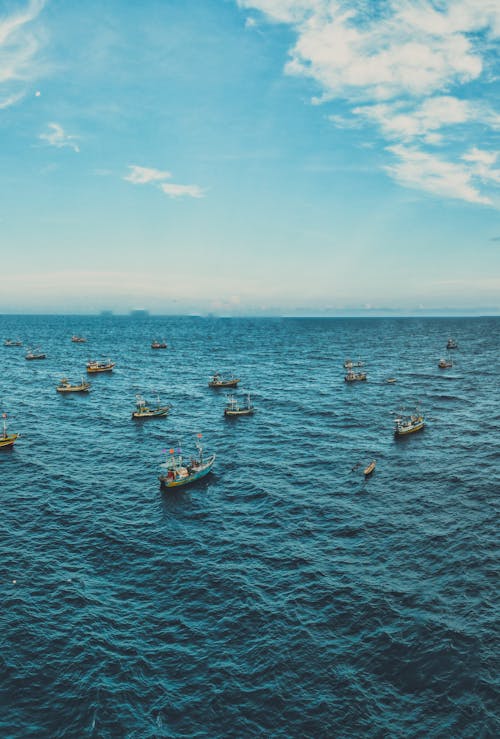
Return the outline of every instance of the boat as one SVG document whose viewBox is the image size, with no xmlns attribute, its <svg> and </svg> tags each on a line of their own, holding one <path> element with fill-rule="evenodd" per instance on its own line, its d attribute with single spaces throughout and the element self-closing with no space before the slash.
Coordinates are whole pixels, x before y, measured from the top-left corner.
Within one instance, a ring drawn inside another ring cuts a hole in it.
<svg viewBox="0 0 500 739">
<path fill-rule="evenodd" d="M 367 381 L 367 374 L 363 372 L 356 373 L 350 368 L 344 378 L 345 382 L 350 383 L 358 381 Z"/>
<path fill-rule="evenodd" d="M 160 406 L 158 398 L 158 405 L 154 408 L 149 407 L 143 397 L 139 393 L 136 396 L 136 410 L 132 412 L 132 419 L 138 419 L 159 417 L 163 417 L 167 415 L 171 407 L 170 405 Z"/>
<path fill-rule="evenodd" d="M 24 358 L 27 360 L 39 360 L 46 359 L 46 354 L 42 352 L 38 349 L 32 350 L 33 349 L 28 349 L 28 351 Z"/>
<path fill-rule="evenodd" d="M 453 338 L 449 338 L 447 342 L 446 348 L 449 349 L 456 349 L 458 348 L 458 344 L 457 343 Z"/>
<path fill-rule="evenodd" d="M 86 381 L 82 378 L 79 384 L 72 385 L 70 381 L 67 378 L 63 377 L 58 385 L 55 390 L 60 393 L 77 392 L 88 392 L 91 386 L 89 382 Z"/>
<path fill-rule="evenodd" d="M 405 436 L 414 433 L 423 429 L 425 424 L 424 417 L 420 412 L 416 411 L 416 413 L 408 416 L 401 416 L 395 419 L 395 424 L 394 433 L 396 437 Z"/>
<path fill-rule="evenodd" d="M 198 456 L 191 459 L 189 463 L 184 462 L 181 449 L 169 449 L 170 456 L 160 467 L 166 471 L 159 475 L 160 485 L 166 488 L 173 488 L 187 485 L 193 483 L 207 475 L 211 471 L 215 461 L 216 455 L 214 454 L 205 459 L 203 457 L 203 449 L 200 443 L 196 442 Z M 202 438 L 200 433 L 197 438 Z"/>
<path fill-rule="evenodd" d="M 396 378 L 387 378 L 385 381 L 386 383 L 391 384 L 398 382 Z"/>
<path fill-rule="evenodd" d="M 151 349 L 165 349 L 167 348 L 167 344 L 165 341 L 161 341 L 153 340 L 151 344 Z"/>
<path fill-rule="evenodd" d="M 107 360 L 99 361 L 95 360 L 89 361 L 86 366 L 87 373 L 92 373 L 111 372 L 116 364 L 109 359 Z"/>
<path fill-rule="evenodd" d="M 73 335 L 70 340 L 74 343 L 84 343 L 88 340 L 84 337 L 78 336 L 77 335 Z"/>
<path fill-rule="evenodd" d="M 3 420 L 3 430 L 0 434 L 0 448 L 5 448 L 12 447 L 17 439 L 19 438 L 19 434 L 8 434 L 7 429 L 7 414 L 3 412 L 2 416 Z"/>
<path fill-rule="evenodd" d="M 6 339 L 4 342 L 4 346 L 9 347 L 21 347 L 23 343 L 19 340 Z"/>
<path fill-rule="evenodd" d="M 376 465 L 376 460 L 372 460 L 370 464 L 364 469 L 364 476 L 367 477 L 372 474 L 375 469 Z"/>
<path fill-rule="evenodd" d="M 216 388 L 220 388 L 224 387 L 229 388 L 235 388 L 241 380 L 233 377 L 225 379 L 220 373 L 215 373 L 212 378 L 208 383 L 209 387 Z"/>
<path fill-rule="evenodd" d="M 438 363 L 438 367 L 441 368 L 449 368 L 453 366 L 453 362 L 452 361 L 447 359 L 441 358 Z"/>
<path fill-rule="evenodd" d="M 233 417 L 247 415 L 252 415 L 255 411 L 255 407 L 251 404 L 250 395 L 251 394 L 247 394 L 246 405 L 240 404 L 236 398 L 232 395 L 228 396 L 227 403 L 223 414 L 227 417 Z"/>
<path fill-rule="evenodd" d="M 364 362 L 359 360 L 360 361 L 354 362 L 349 358 L 344 361 L 344 368 L 347 369 L 351 369 L 354 367 L 360 367 L 364 366 Z"/>
</svg>

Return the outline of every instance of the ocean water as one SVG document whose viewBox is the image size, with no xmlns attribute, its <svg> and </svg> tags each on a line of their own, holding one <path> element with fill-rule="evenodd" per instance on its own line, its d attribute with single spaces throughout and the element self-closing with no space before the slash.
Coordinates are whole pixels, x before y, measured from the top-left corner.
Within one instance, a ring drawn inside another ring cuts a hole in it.
<svg viewBox="0 0 500 739">
<path fill-rule="evenodd" d="M 500 318 L 344 319 L 260 319 L 4 316 L 0 318 L 0 410 L 9 414 L 9 429 L 22 435 L 13 449 L 0 451 L 0 556 L 2 603 L 0 622 L 0 737 L 498 737 L 498 543 L 500 407 L 498 373 Z M 161 492 L 157 477 L 166 447 L 181 445 L 188 456 L 202 432 L 205 452 L 218 454 L 213 474 L 189 489 Z M 224 419 L 225 393 L 207 388 L 212 371 L 235 372 L 258 409 L 253 417 Z M 90 395 L 59 395 L 54 388 L 63 375 L 78 381 L 89 358 L 109 358 L 117 362 L 113 374 L 92 376 Z M 393 418 L 402 406 L 411 411 L 417 402 L 427 417 L 426 429 L 404 440 L 393 438 Z M 137 393 L 173 404 L 169 417 L 134 423 L 130 416 Z M 365 360 L 368 382 L 346 385 L 342 364 L 346 357 Z M 26 362 L 23 349 L 1 346 L 7 336 L 45 350 L 45 361 Z M 451 370 L 436 367 L 450 335 L 458 341 Z M 374 474 L 365 481 L 361 470 L 372 459 L 378 460 Z M 152 338 L 166 338 L 168 350 L 151 351 Z M 87 344 L 70 343 L 72 333 L 88 337 Z"/>
</svg>

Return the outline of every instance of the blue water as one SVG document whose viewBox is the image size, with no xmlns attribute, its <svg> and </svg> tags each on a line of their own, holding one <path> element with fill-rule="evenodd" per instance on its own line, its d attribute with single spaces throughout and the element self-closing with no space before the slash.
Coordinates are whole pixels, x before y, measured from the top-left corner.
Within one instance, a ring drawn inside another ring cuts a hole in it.
<svg viewBox="0 0 500 739">
<path fill-rule="evenodd" d="M 0 737 L 498 737 L 498 599 L 499 319 L 253 319 L 4 316 L 0 318 L 0 409 L 9 413 L 9 429 L 22 435 L 13 449 L 0 451 L 1 512 L 0 521 L 1 608 Z M 189 455 L 200 431 L 206 453 L 218 453 L 214 472 L 193 488 L 162 493 L 157 478 L 164 448 L 180 444 Z M 236 372 L 258 409 L 254 417 L 224 419 L 225 393 L 207 388 L 211 372 Z M 88 358 L 109 358 L 117 362 L 113 374 L 91 376 L 91 394 L 60 396 L 54 388 L 63 375 L 79 381 Z M 393 437 L 393 415 L 404 405 L 410 412 L 418 401 L 428 421 L 423 432 L 399 441 Z M 130 417 L 137 391 L 174 405 L 168 418 L 134 423 Z M 346 356 L 365 359 L 368 382 L 346 385 L 342 365 Z M 23 349 L 2 347 L 7 336 L 43 348 L 46 361 L 26 362 Z M 450 335 L 460 343 L 451 370 L 436 367 Z M 378 464 L 372 477 L 365 481 L 361 470 L 374 457 Z M 168 350 L 151 351 L 152 338 L 166 338 Z M 88 344 L 70 343 L 74 333 L 88 337 Z"/>
</svg>

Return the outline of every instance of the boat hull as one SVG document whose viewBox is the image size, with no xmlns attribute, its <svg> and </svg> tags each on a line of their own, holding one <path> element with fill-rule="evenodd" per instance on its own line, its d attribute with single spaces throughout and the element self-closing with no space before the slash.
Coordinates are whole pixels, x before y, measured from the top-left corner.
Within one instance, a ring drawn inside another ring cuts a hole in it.
<svg viewBox="0 0 500 739">
<path fill-rule="evenodd" d="M 376 466 L 376 462 L 372 461 L 364 470 L 364 476 L 367 477 L 371 475 L 374 471 Z"/>
<path fill-rule="evenodd" d="M 89 392 L 90 388 L 90 384 L 87 384 L 79 386 L 60 387 L 60 386 L 56 387 L 56 391 L 60 393 L 84 393 Z"/>
<path fill-rule="evenodd" d="M 0 449 L 5 448 L 12 447 L 19 436 L 19 434 L 9 434 L 11 435 L 6 435 L 0 436 Z"/>
<path fill-rule="evenodd" d="M 417 432 L 422 430 L 425 426 L 425 422 L 423 421 L 410 427 L 406 429 L 404 428 L 396 428 L 394 433 L 396 437 L 400 437 L 409 435 Z"/>
<path fill-rule="evenodd" d="M 114 364 L 103 367 L 97 367 L 87 366 L 86 372 L 90 374 L 97 373 L 99 373 L 112 372 L 115 365 Z"/>
<path fill-rule="evenodd" d="M 173 488 L 182 487 L 194 483 L 207 475 L 212 470 L 215 460 L 215 454 L 206 462 L 200 468 L 190 475 L 179 479 L 169 479 L 167 475 L 160 475 L 159 479 L 162 487 L 167 488 Z"/>
<path fill-rule="evenodd" d="M 149 418 L 164 417 L 168 414 L 170 408 L 166 407 L 151 411 L 143 412 L 132 412 L 132 419 L 140 420 Z"/>
<path fill-rule="evenodd" d="M 240 380 L 238 379 L 235 380 L 226 381 L 218 382 L 214 382 L 212 381 L 208 383 L 209 387 L 216 388 L 236 388 Z"/>
<path fill-rule="evenodd" d="M 255 409 L 251 408 L 253 409 L 245 409 L 235 410 L 225 409 L 224 414 L 227 417 L 235 417 L 240 416 L 253 415 Z"/>
</svg>

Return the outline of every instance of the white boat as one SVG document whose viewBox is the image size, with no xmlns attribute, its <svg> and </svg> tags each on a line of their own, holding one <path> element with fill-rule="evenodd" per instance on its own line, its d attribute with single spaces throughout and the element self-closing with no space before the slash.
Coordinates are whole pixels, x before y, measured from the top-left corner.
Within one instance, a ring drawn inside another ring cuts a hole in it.
<svg viewBox="0 0 500 739">
<path fill-rule="evenodd" d="M 251 404 L 250 394 L 247 394 L 246 404 L 242 404 L 232 395 L 228 396 L 227 403 L 223 414 L 227 417 L 234 417 L 248 415 L 252 415 L 255 411 L 255 407 Z"/>
</svg>

